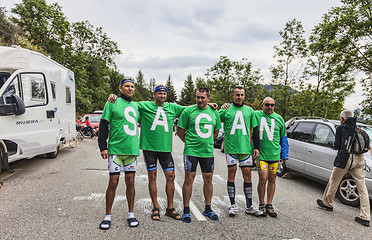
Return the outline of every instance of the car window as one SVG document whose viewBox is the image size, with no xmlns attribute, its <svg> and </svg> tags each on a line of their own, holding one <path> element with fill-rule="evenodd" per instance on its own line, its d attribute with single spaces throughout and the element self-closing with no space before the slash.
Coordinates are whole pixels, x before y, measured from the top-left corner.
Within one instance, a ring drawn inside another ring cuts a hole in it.
<svg viewBox="0 0 372 240">
<path fill-rule="evenodd" d="M 300 122 L 297 126 L 293 132 L 291 137 L 296 140 L 309 142 L 311 138 L 315 124 L 316 123 L 304 122 Z"/>
<path fill-rule="evenodd" d="M 296 122 L 292 124 L 287 130 L 287 136 L 290 138 L 292 138 L 292 134 L 293 130 L 297 127 L 298 122 Z"/>
<path fill-rule="evenodd" d="M 313 142 L 315 143 L 327 145 L 328 142 L 332 141 L 334 142 L 335 137 L 333 132 L 331 128 L 329 126 L 322 124 L 318 124 L 314 132 Z"/>
</svg>

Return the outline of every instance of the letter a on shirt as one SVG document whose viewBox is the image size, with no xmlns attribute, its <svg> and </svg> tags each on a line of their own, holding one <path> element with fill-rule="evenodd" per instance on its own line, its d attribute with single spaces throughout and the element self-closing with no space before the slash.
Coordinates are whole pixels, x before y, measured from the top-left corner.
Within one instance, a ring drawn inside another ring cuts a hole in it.
<svg viewBox="0 0 372 240">
<path fill-rule="evenodd" d="M 157 126 L 164 126 L 164 128 L 165 132 L 169 132 L 168 123 L 166 115 L 162 107 L 158 107 L 157 110 L 154 120 L 152 124 L 151 129 L 153 131 L 155 131 Z M 160 115 L 162 119 L 160 121 Z"/>
<path fill-rule="evenodd" d="M 266 134 L 267 132 L 267 136 L 269 140 L 269 141 L 273 141 L 274 137 L 275 123 L 275 119 L 271 118 L 271 126 L 270 130 L 269 127 L 265 117 L 261 117 L 260 128 L 260 140 L 264 139 L 263 138 L 263 129 L 265 129 Z"/>
<path fill-rule="evenodd" d="M 244 135 L 247 135 L 247 131 L 246 128 L 245 123 L 242 112 L 240 111 L 236 111 L 236 113 L 231 130 L 230 135 L 234 135 L 236 130 L 241 128 L 243 136 Z"/>
</svg>

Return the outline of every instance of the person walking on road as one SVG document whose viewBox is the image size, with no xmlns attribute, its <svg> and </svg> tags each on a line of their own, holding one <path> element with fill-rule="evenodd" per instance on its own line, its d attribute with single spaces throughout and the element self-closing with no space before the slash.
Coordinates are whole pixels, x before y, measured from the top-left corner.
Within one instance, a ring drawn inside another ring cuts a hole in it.
<svg viewBox="0 0 372 240">
<path fill-rule="evenodd" d="M 106 214 L 104 220 L 100 223 L 100 228 L 106 230 L 110 228 L 111 224 L 111 213 L 112 207 L 115 197 L 116 189 L 118 185 L 120 176 L 120 172 L 125 171 L 126 196 L 129 210 L 127 221 L 130 227 L 138 227 L 139 221 L 134 217 L 135 181 L 135 176 L 137 161 L 137 157 L 139 154 L 139 144 L 137 123 L 139 119 L 138 105 L 131 100 L 134 93 L 134 78 L 125 77 L 120 83 L 119 88 L 121 95 L 115 103 L 107 102 L 103 111 L 102 117 L 100 122 L 98 143 L 101 153 L 102 159 L 108 159 L 109 181 L 106 193 Z M 107 138 L 109 139 L 107 148 Z"/>
<path fill-rule="evenodd" d="M 214 166 L 214 157 L 213 153 L 214 141 L 218 134 L 218 130 L 221 128 L 221 124 L 219 116 L 216 110 L 214 110 L 208 106 L 210 99 L 210 94 L 208 88 L 199 88 L 196 93 L 196 100 L 197 104 L 189 107 L 183 111 L 178 124 L 177 134 L 184 143 L 185 141 L 184 156 L 185 177 L 182 189 L 183 196 L 184 210 L 182 217 L 182 221 L 189 223 L 191 222 L 190 208 L 190 201 L 192 193 L 192 187 L 196 174 L 197 164 L 199 163 L 201 168 L 204 184 L 203 189 L 205 200 L 205 209 L 203 214 L 213 220 L 218 220 L 218 215 L 212 211 L 211 206 L 213 191 L 213 186 L 212 182 Z"/>
<path fill-rule="evenodd" d="M 254 117 L 254 110 L 250 107 L 244 104 L 245 92 L 244 88 L 240 86 L 236 86 L 232 95 L 233 97 L 233 102 L 228 109 L 221 109 L 219 112 L 220 118 L 223 123 L 224 133 L 224 139 L 226 159 L 228 170 L 227 190 L 230 201 L 229 212 L 229 216 L 234 217 L 238 209 L 235 202 L 235 177 L 237 169 L 237 162 L 239 162 L 239 166 L 241 169 L 244 181 L 243 191 L 246 198 L 246 213 L 256 216 L 262 216 L 265 214 L 252 204 L 252 185 L 251 174 L 254 161 L 259 155 L 259 134 L 257 124 Z M 251 128 L 253 132 L 253 148 L 251 142 Z"/>
<path fill-rule="evenodd" d="M 259 175 L 259 180 L 257 188 L 260 203 L 259 208 L 264 214 L 265 217 L 267 213 L 270 217 L 278 217 L 272 205 L 276 184 L 276 175 L 278 164 L 281 159 L 284 163 L 288 158 L 288 139 L 287 141 L 285 122 L 281 116 L 274 112 L 275 104 L 274 99 L 268 97 L 263 100 L 262 107 L 263 111 L 255 111 L 255 117 L 259 127 L 260 149 L 260 155 L 257 162 L 258 173 Z M 267 196 L 266 206 L 265 204 L 265 192 Z"/>
<path fill-rule="evenodd" d="M 363 225 L 368 227 L 370 223 L 370 205 L 368 191 L 365 184 L 364 159 L 362 154 L 353 153 L 351 154 L 347 151 L 345 143 L 349 136 L 351 136 L 355 133 L 356 123 L 356 118 L 354 118 L 351 110 L 343 110 L 340 115 L 340 123 L 341 125 L 336 128 L 336 133 L 334 145 L 338 152 L 334 162 L 334 167 L 331 175 L 323 195 L 323 198 L 317 200 L 318 207 L 329 211 L 333 211 L 333 201 L 340 182 L 347 172 L 349 172 L 354 180 L 358 190 L 360 201 L 360 216 L 355 217 L 355 221 Z"/>
</svg>

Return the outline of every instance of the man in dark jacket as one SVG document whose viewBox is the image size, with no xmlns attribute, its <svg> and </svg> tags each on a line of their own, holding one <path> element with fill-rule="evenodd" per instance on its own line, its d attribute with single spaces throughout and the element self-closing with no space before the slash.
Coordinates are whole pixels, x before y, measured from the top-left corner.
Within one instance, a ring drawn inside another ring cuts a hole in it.
<svg viewBox="0 0 372 240">
<path fill-rule="evenodd" d="M 354 135 L 356 126 L 356 120 L 353 116 L 353 113 L 349 110 L 343 110 L 340 115 L 340 119 L 341 125 L 337 127 L 334 146 L 338 151 L 336 158 L 334 162 L 334 167 L 331 176 L 324 192 L 323 198 L 317 200 L 317 204 L 323 209 L 330 211 L 333 211 L 333 200 L 338 187 L 344 175 L 349 171 L 355 182 L 358 190 L 360 201 L 360 216 L 355 217 L 355 221 L 365 226 L 369 226 L 370 218 L 370 209 L 368 191 L 365 184 L 364 161 L 363 154 L 350 153 L 352 152 L 351 140 Z"/>
</svg>

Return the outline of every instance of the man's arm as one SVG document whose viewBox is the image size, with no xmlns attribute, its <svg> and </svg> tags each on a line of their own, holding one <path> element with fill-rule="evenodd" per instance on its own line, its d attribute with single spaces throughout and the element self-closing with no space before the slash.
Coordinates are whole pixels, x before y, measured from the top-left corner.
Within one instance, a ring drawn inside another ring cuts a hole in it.
<svg viewBox="0 0 372 240">
<path fill-rule="evenodd" d="M 108 151 L 107 142 L 109 130 L 109 122 L 106 120 L 101 118 L 99 126 L 99 130 L 98 143 L 100 149 L 101 155 L 101 156 L 103 159 L 107 159 L 108 157 Z"/>
<path fill-rule="evenodd" d="M 177 134 L 182 141 L 185 142 L 186 130 L 180 127 L 177 127 Z"/>
<path fill-rule="evenodd" d="M 214 129 L 213 138 L 214 139 L 216 139 L 218 135 L 219 131 L 219 129 L 215 130 Z"/>
<path fill-rule="evenodd" d="M 253 132 L 252 137 L 254 149 L 253 151 L 253 155 L 254 159 L 257 159 L 259 156 L 260 152 L 260 148 L 259 131 L 258 126 L 257 126 L 253 128 Z"/>
<path fill-rule="evenodd" d="M 112 103 L 116 103 L 115 102 L 117 99 L 118 98 L 117 95 L 113 94 L 110 94 L 108 98 L 108 102 Z"/>
</svg>

